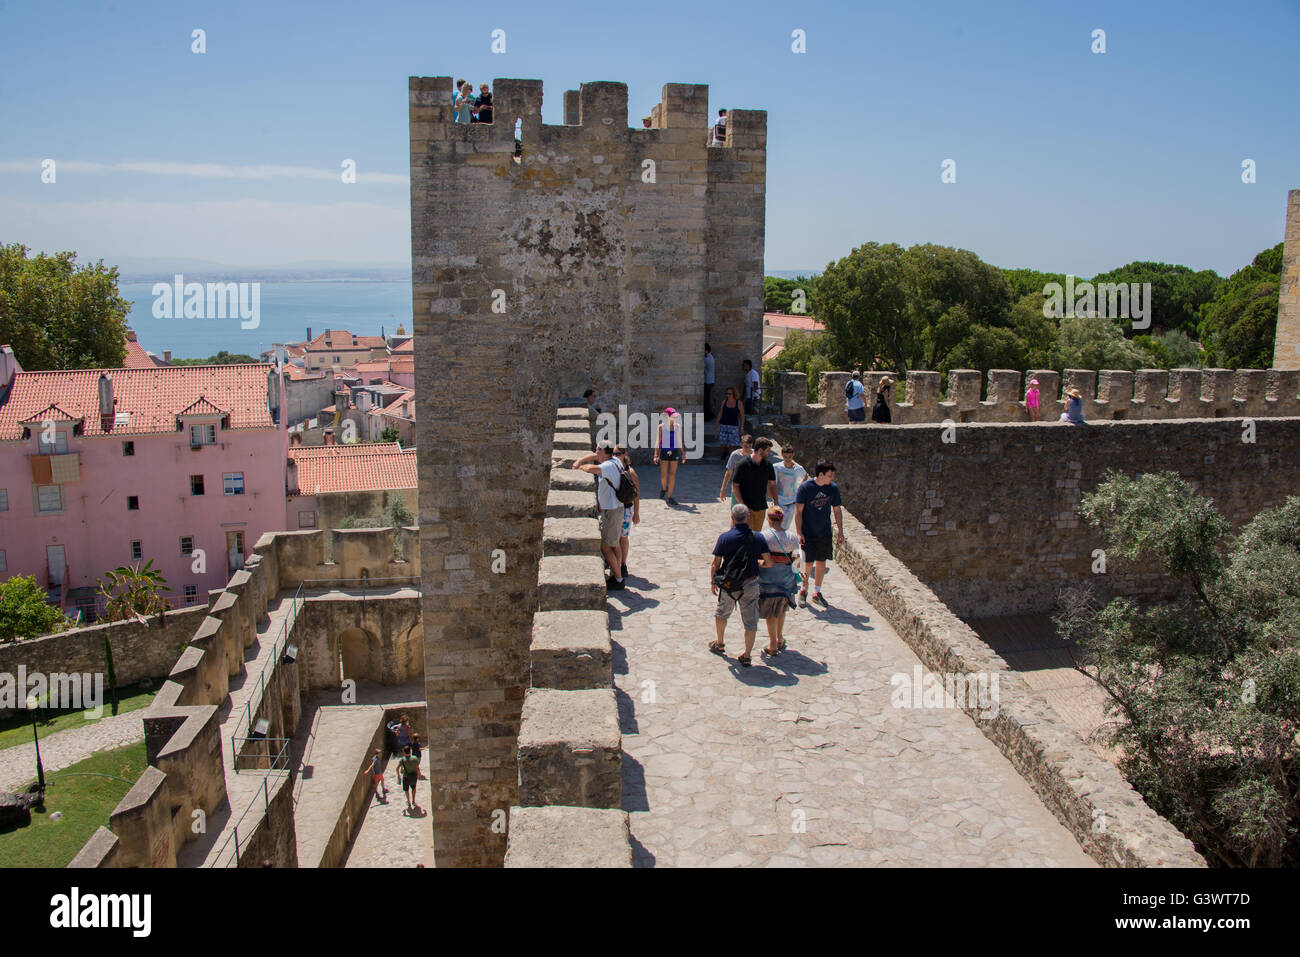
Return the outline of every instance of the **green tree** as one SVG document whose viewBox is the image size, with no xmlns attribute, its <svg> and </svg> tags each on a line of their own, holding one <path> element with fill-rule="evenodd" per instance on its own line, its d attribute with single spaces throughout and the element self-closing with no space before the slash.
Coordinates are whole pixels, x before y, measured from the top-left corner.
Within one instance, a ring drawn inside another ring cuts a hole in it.
<svg viewBox="0 0 1300 957">
<path fill-rule="evenodd" d="M 806 302 L 811 298 L 815 280 L 811 278 L 802 276 L 794 279 L 787 279 L 770 276 L 764 276 L 764 307 L 766 311 L 790 314 L 805 314 L 809 311 Z M 805 302 L 802 313 L 796 313 L 793 298 L 796 289 L 803 289 Z"/>
<path fill-rule="evenodd" d="M 1043 313 L 1044 299 L 1041 290 L 1026 294 L 1011 307 L 1010 320 L 1012 328 L 1020 342 L 1023 352 L 1023 366 L 1010 366 L 1022 370 L 1055 368 L 1057 347 L 1058 329 L 1056 321 Z"/>
<path fill-rule="evenodd" d="M 1161 336 L 1154 337 L 1143 335 L 1135 336 L 1132 341 L 1134 345 L 1146 352 L 1151 357 L 1151 366 L 1165 369 L 1194 368 L 1204 365 L 1204 355 L 1200 347 L 1184 331 L 1176 329 Z"/>
<path fill-rule="evenodd" d="M 118 269 L 104 267 L 102 260 L 92 265 L 76 266 L 76 253 L 62 252 L 52 256 L 41 254 L 28 258 L 28 247 L 16 243 L 0 247 L 0 342 L 12 344 L 16 358 L 24 369 L 30 371 L 122 366 L 125 356 L 126 317 L 131 304 L 117 293 Z"/>
<path fill-rule="evenodd" d="M 26 638 L 36 637 L 63 630 L 66 625 L 66 618 L 60 610 L 46 601 L 46 595 L 38 585 L 34 576 L 15 576 L 0 584 L 0 643 L 12 642 Z"/>
<path fill-rule="evenodd" d="M 100 593 L 105 600 L 105 609 L 101 619 L 109 622 L 149 616 L 155 614 L 164 615 L 169 607 L 161 592 L 167 587 L 167 581 L 150 559 L 143 565 L 137 563 L 121 566 L 105 573 L 105 577 L 96 579 Z"/>
<path fill-rule="evenodd" d="M 381 441 L 387 443 L 395 442 L 399 440 L 399 433 L 396 427 L 391 426 L 384 429 L 381 434 Z"/>
<path fill-rule="evenodd" d="M 1101 318 L 1067 317 L 1061 320 L 1057 341 L 1057 356 L 1055 368 L 1133 370 L 1144 367 L 1150 360 L 1148 354 L 1128 340 L 1114 320 Z"/>
<path fill-rule="evenodd" d="M 1217 298 L 1203 307 L 1198 332 L 1206 351 L 1208 364 L 1230 368 L 1271 368 L 1273 359 L 1283 243 L 1255 255 L 1251 264 L 1235 272 L 1223 285 Z"/>
<path fill-rule="evenodd" d="M 232 353 L 226 350 L 221 350 L 216 354 L 207 358 L 173 359 L 171 364 L 187 366 L 239 364 L 255 364 L 261 361 L 247 354 L 238 353 Z"/>
<path fill-rule="evenodd" d="M 1081 502 L 1080 513 L 1101 531 L 1106 554 L 1121 564 L 1156 564 L 1186 587 L 1172 602 L 1151 604 L 1118 597 L 1101 608 L 1084 589 L 1067 592 L 1055 620 L 1062 636 L 1078 642 L 1077 668 L 1095 679 L 1108 698 L 1112 721 L 1097 732 L 1118 750 L 1120 768 L 1150 805 L 1182 830 L 1212 862 L 1227 866 L 1294 866 L 1300 863 L 1300 580 L 1300 497 L 1290 496 L 1282 506 L 1261 512 L 1233 538 L 1228 522 L 1182 478 L 1171 472 L 1131 478 L 1113 473 Z"/>
<path fill-rule="evenodd" d="M 1133 262 L 1093 277 L 1092 283 L 1150 283 L 1151 334 L 1177 329 L 1195 335 L 1201 307 L 1215 298 L 1223 281 L 1213 270 L 1194 271 L 1186 266 L 1152 262 Z"/>
<path fill-rule="evenodd" d="M 1064 286 L 1066 279 L 1065 273 L 1048 273 L 1030 269 L 1018 268 L 1016 269 L 1002 269 L 1001 271 L 1009 287 L 1012 298 L 1016 301 L 1028 296 L 1036 297 L 1040 311 L 1045 297 L 1044 288 L 1052 282 Z"/>
<path fill-rule="evenodd" d="M 850 363 L 842 357 L 842 352 L 833 334 L 828 332 L 815 336 L 799 330 L 793 330 L 788 333 L 782 350 L 775 358 L 764 362 L 762 372 L 764 393 L 771 396 L 774 386 L 775 372 L 787 370 L 801 372 L 807 376 L 807 387 L 808 403 L 818 402 L 818 386 L 821 373 L 845 368 Z"/>
</svg>

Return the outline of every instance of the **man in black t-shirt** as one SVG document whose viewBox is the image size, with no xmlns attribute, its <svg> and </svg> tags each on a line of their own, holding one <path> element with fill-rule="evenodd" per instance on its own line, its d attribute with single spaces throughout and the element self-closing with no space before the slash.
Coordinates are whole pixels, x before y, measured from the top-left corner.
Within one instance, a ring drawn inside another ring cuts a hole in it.
<svg viewBox="0 0 1300 957">
<path fill-rule="evenodd" d="M 738 502 L 742 502 L 749 511 L 748 527 L 756 533 L 762 530 L 768 506 L 768 500 L 775 502 L 777 498 L 776 474 L 772 465 L 768 460 L 773 444 L 769 438 L 761 437 L 756 440 L 750 457 L 738 464 L 733 475 L 733 493 Z"/>
</svg>

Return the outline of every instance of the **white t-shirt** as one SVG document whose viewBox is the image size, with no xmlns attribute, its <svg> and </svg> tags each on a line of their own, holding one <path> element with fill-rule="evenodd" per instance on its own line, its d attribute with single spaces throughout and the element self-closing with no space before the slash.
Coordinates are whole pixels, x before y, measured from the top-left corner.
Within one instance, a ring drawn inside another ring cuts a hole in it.
<svg viewBox="0 0 1300 957">
<path fill-rule="evenodd" d="M 615 458 L 611 458 L 600 464 L 601 473 L 598 484 L 598 508 L 603 511 L 624 507 L 622 503 L 618 500 L 615 492 L 621 480 L 622 468 L 619 462 Z"/>
<path fill-rule="evenodd" d="M 854 410 L 864 408 L 865 404 L 863 399 L 863 395 L 865 391 L 865 386 L 856 380 L 851 380 L 854 390 L 853 397 L 846 399 L 846 408 Z"/>
<path fill-rule="evenodd" d="M 797 534 L 792 530 L 787 530 L 769 527 L 760 534 L 766 536 L 770 552 L 776 555 L 783 554 L 797 560 L 800 545 Z"/>
<path fill-rule="evenodd" d="M 715 384 L 715 359 L 711 352 L 704 355 L 704 380 L 705 384 Z"/>
<path fill-rule="evenodd" d="M 794 503 L 799 485 L 808 477 L 805 468 L 796 462 L 793 468 L 787 469 L 782 462 L 778 462 L 773 464 L 776 477 L 778 492 L 777 503 L 783 507 Z"/>
<path fill-rule="evenodd" d="M 751 368 L 747 376 L 747 389 L 748 397 L 753 398 L 757 398 L 761 391 L 761 384 L 759 374 L 756 370 Z"/>
</svg>

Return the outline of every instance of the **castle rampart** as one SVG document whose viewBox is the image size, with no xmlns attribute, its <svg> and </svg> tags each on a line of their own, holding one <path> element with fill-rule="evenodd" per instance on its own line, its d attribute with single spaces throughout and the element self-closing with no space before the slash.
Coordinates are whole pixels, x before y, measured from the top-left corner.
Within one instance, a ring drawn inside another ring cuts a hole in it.
<svg viewBox="0 0 1300 957">
<path fill-rule="evenodd" d="M 1279 307 L 1275 339 L 1273 367 L 1280 370 L 1300 370 L 1300 189 L 1289 190 L 1285 227 L 1282 272 L 1279 290 Z"/>
</svg>

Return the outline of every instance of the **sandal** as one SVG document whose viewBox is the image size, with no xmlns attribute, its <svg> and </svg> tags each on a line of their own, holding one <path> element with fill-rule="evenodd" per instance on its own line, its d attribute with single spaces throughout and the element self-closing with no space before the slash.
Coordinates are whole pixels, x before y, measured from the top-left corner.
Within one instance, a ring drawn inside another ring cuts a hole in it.
<svg viewBox="0 0 1300 957">
<path fill-rule="evenodd" d="M 743 667 L 750 667 L 752 664 L 751 656 L 747 655 L 742 655 L 737 658 L 738 663 Z"/>
<path fill-rule="evenodd" d="M 761 654 L 766 657 L 775 657 L 779 655 L 782 649 L 779 647 L 775 650 L 770 650 L 765 647 L 761 650 Z"/>
<path fill-rule="evenodd" d="M 725 645 L 715 640 L 709 643 L 708 648 L 709 651 L 717 655 L 725 657 Z"/>
</svg>

